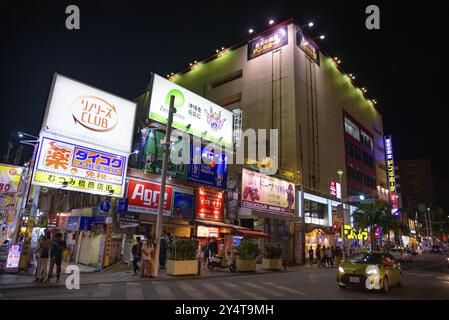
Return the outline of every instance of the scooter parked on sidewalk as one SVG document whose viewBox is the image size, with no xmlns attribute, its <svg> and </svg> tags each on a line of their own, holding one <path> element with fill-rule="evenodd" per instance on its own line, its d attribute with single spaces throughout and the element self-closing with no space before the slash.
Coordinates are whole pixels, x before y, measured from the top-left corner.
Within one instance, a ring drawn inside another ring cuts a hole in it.
<svg viewBox="0 0 449 320">
<path fill-rule="evenodd" d="M 212 270 L 216 268 L 221 269 L 229 268 L 229 269 L 232 273 L 236 272 L 236 263 L 234 257 L 227 261 L 230 261 L 227 266 L 223 264 L 223 259 L 222 257 L 218 255 L 215 255 L 210 258 L 208 263 L 207 266 L 209 270 Z"/>
</svg>

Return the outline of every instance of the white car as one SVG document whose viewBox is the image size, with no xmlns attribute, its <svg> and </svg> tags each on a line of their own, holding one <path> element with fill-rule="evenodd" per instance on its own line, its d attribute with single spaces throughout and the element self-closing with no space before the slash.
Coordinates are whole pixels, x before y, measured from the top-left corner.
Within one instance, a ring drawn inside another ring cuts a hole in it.
<svg viewBox="0 0 449 320">
<path fill-rule="evenodd" d="M 409 251 L 401 249 L 402 248 L 394 248 L 390 250 L 389 253 L 394 256 L 395 259 L 402 262 L 411 262 L 412 260 L 412 255 Z"/>
</svg>

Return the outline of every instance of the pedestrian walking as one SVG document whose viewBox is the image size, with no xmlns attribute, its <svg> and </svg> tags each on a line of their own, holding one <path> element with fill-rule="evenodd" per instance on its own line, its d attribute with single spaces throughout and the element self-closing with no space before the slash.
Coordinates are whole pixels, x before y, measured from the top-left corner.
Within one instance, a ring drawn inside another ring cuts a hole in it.
<svg viewBox="0 0 449 320">
<path fill-rule="evenodd" d="M 204 245 L 204 265 L 205 265 L 209 262 L 210 254 L 209 246 L 210 244 L 210 238 L 208 238 L 207 237 L 206 242 Z"/>
<path fill-rule="evenodd" d="M 56 265 L 56 282 L 59 282 L 60 276 L 61 275 L 62 259 L 63 252 L 67 249 L 67 245 L 65 241 L 63 240 L 62 239 L 62 233 L 57 233 L 54 237 L 52 244 L 51 253 L 50 268 L 48 277 L 47 281 L 48 283 L 53 276 L 53 271 L 55 263 Z"/>
<path fill-rule="evenodd" d="M 319 243 L 316 249 L 316 255 L 315 253 L 316 258 L 316 262 L 318 268 L 319 267 L 321 266 L 321 249 Z"/>
<path fill-rule="evenodd" d="M 152 277 L 153 275 L 153 266 L 154 246 L 151 237 L 145 241 L 142 247 L 141 254 L 142 261 L 141 272 L 141 277 Z"/>
<path fill-rule="evenodd" d="M 340 265 L 341 262 L 343 257 L 343 252 L 340 246 L 337 246 L 336 251 L 336 264 L 339 265 Z"/>
<path fill-rule="evenodd" d="M 326 248 L 323 244 L 323 246 L 320 251 L 321 263 L 322 267 L 325 267 L 326 265 Z"/>
<path fill-rule="evenodd" d="M 314 261 L 314 258 L 313 249 L 311 245 L 308 252 L 310 265 L 312 265 Z"/>
<path fill-rule="evenodd" d="M 334 264 L 336 253 L 336 249 L 334 245 L 331 249 L 331 255 L 332 253 L 331 262 L 333 266 Z"/>
<path fill-rule="evenodd" d="M 33 282 L 40 282 L 44 281 L 47 275 L 49 255 L 52 244 L 50 233 L 46 232 L 38 241 L 37 256 L 38 261 L 36 274 L 36 278 Z"/>
<path fill-rule="evenodd" d="M 212 238 L 212 240 L 210 244 L 209 245 L 210 256 L 212 256 L 212 257 L 218 254 L 218 244 L 216 238 Z"/>
<path fill-rule="evenodd" d="M 140 237 L 136 237 L 136 239 L 137 243 L 132 247 L 133 263 L 133 267 L 134 275 L 137 275 L 138 269 L 139 271 L 138 263 L 141 257 L 142 243 L 141 239 Z"/>
<path fill-rule="evenodd" d="M 332 266 L 333 267 L 332 255 L 332 251 L 330 247 L 327 247 L 325 252 L 326 256 L 326 263 L 328 267 Z"/>
<path fill-rule="evenodd" d="M 168 246 L 168 237 L 167 233 L 164 232 L 164 233 L 161 239 L 160 248 L 159 261 L 159 265 L 160 269 L 165 269 L 166 257 L 167 250 Z"/>
</svg>

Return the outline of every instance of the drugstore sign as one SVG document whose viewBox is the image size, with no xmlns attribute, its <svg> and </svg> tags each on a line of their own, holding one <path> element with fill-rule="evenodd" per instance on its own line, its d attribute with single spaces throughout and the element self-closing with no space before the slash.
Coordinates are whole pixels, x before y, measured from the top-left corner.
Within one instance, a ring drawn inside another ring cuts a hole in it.
<svg viewBox="0 0 449 320">
<path fill-rule="evenodd" d="M 120 197 L 123 197 L 127 160 L 125 155 L 114 154 L 96 149 L 80 145 L 67 141 L 46 137 L 42 137 L 32 181 L 33 184 L 38 185 L 69 190 Z"/>
</svg>

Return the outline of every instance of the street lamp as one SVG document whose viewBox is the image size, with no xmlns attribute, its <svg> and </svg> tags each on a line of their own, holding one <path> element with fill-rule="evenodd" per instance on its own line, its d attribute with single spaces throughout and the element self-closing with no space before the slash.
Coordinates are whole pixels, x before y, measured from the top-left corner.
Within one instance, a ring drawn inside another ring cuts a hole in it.
<svg viewBox="0 0 449 320">
<path fill-rule="evenodd" d="M 274 20 L 272 19 L 269 20 L 269 25 L 273 25 L 274 24 Z"/>
<path fill-rule="evenodd" d="M 255 32 L 254 31 L 251 27 L 248 31 L 250 35 L 251 34 Z"/>
</svg>

